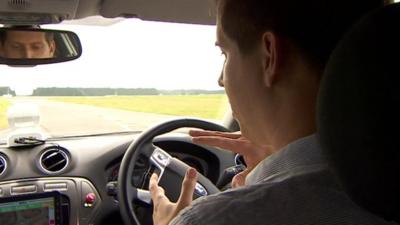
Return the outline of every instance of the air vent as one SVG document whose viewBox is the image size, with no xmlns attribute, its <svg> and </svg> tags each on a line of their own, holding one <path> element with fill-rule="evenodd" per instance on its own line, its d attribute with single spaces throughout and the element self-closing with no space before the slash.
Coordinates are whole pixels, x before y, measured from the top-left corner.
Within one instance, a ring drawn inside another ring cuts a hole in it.
<svg viewBox="0 0 400 225">
<path fill-rule="evenodd" d="M 14 9 L 19 9 L 19 10 L 28 8 L 30 5 L 31 4 L 29 0 L 9 0 L 8 3 L 8 5 Z"/>
<path fill-rule="evenodd" d="M 59 173 L 65 170 L 69 164 L 69 155 L 67 150 L 61 147 L 57 146 L 58 147 L 51 147 L 46 149 L 41 155 L 39 161 L 40 168 L 46 173 L 50 174 L 54 174 Z"/>
<path fill-rule="evenodd" d="M 1 176 L 6 172 L 7 168 L 7 161 L 5 157 L 6 156 L 4 156 L 0 154 L 0 176 Z"/>
</svg>

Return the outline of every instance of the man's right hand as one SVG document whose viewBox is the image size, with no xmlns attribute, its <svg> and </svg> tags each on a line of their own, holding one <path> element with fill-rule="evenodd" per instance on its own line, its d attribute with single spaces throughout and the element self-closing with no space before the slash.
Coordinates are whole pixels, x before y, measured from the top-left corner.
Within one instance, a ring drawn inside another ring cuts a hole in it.
<svg viewBox="0 0 400 225">
<path fill-rule="evenodd" d="M 190 130 L 189 134 L 192 138 L 193 143 L 207 145 L 220 148 L 234 152 L 243 156 L 247 167 L 245 170 L 233 177 L 232 182 L 232 187 L 236 188 L 245 185 L 245 179 L 249 172 L 261 161 L 272 153 L 272 148 L 268 146 L 258 146 L 250 142 L 249 140 L 242 136 L 240 132 L 231 133 L 227 132 L 210 131 L 194 130 Z"/>
</svg>

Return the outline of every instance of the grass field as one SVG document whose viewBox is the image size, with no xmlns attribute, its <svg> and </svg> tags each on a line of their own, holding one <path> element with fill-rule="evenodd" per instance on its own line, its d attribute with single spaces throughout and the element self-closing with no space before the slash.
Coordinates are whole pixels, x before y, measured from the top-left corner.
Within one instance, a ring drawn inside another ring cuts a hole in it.
<svg viewBox="0 0 400 225">
<path fill-rule="evenodd" d="M 0 129 L 2 129 L 8 127 L 8 123 L 7 121 L 6 114 L 9 104 L 9 100 L 3 97 L 0 97 Z"/>
<path fill-rule="evenodd" d="M 171 115 L 195 117 L 210 119 L 220 119 L 223 117 L 228 104 L 227 99 L 225 95 L 197 95 L 171 96 L 167 95 L 165 96 L 118 96 L 96 97 L 50 97 L 49 100 L 57 101 L 90 105 L 102 107 L 112 108 L 138 112 L 144 112 Z"/>
</svg>

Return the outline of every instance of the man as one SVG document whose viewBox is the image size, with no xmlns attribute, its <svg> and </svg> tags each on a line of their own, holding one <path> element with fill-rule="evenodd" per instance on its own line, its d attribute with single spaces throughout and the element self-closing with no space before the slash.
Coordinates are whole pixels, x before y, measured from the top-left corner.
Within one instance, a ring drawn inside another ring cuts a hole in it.
<svg viewBox="0 0 400 225">
<path fill-rule="evenodd" d="M 56 48 L 54 40 L 53 34 L 40 31 L 27 31 L 9 30 L 4 31 L 0 31 L 2 32 L 0 40 L 1 40 L 2 57 L 8 58 L 21 59 L 34 59 L 53 58 Z"/>
<path fill-rule="evenodd" d="M 188 170 L 182 185 L 182 193 L 177 203 L 170 202 L 164 194 L 164 190 L 157 185 L 157 175 L 151 176 L 150 187 L 154 206 L 153 219 L 155 225 L 178 224 L 356 224 L 386 224 L 386 222 L 364 212 L 351 202 L 337 184 L 320 152 L 320 148 L 315 136 L 315 108 L 320 79 L 326 62 L 331 52 L 342 35 L 360 16 L 374 8 L 381 6 L 381 1 L 310 0 L 306 1 L 292 0 L 219 0 L 217 10 L 217 44 L 226 58 L 222 75 L 219 82 L 224 87 L 229 98 L 234 116 L 239 122 L 243 136 L 230 137 L 211 133 L 193 133 L 195 143 L 205 143 L 210 140 L 237 141 L 243 146 L 248 146 L 242 152 L 250 169 L 245 175 L 245 181 L 240 184 L 245 186 L 202 198 L 191 202 L 197 174 L 194 169 Z"/>
</svg>

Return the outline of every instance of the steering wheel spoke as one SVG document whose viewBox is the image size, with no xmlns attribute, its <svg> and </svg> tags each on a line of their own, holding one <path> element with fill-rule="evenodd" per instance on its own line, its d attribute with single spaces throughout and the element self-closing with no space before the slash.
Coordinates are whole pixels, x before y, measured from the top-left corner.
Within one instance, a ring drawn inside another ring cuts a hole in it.
<svg viewBox="0 0 400 225">
<path fill-rule="evenodd" d="M 150 192 L 148 191 L 150 190 L 141 189 L 137 188 L 139 189 L 136 189 L 137 193 L 136 199 L 132 199 L 135 200 L 137 200 L 148 205 L 152 205 L 152 201 Z"/>
<path fill-rule="evenodd" d="M 156 147 L 155 148 L 153 152 L 150 157 L 150 164 L 160 170 L 158 172 L 159 178 L 161 178 L 164 173 L 165 169 L 166 169 L 173 159 L 173 157 L 165 151 L 160 148 Z"/>
</svg>

